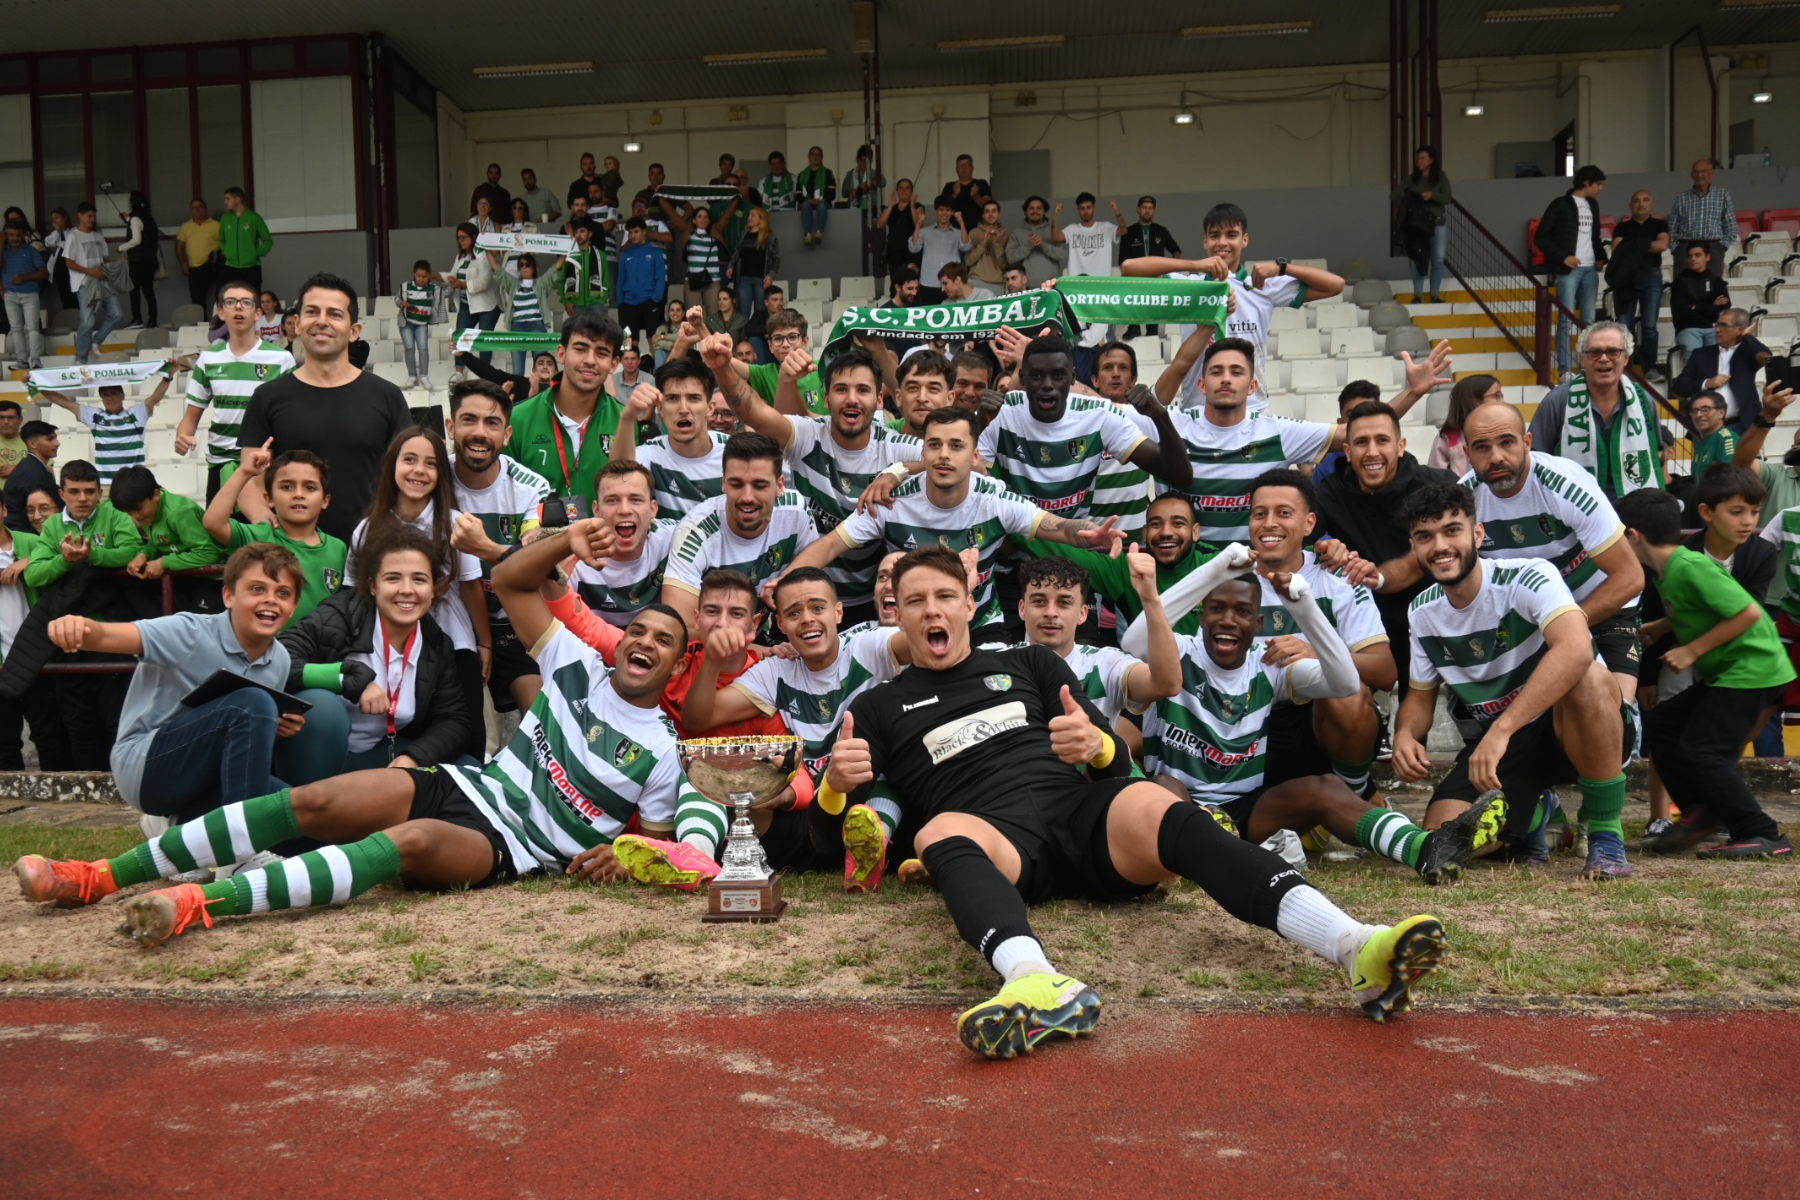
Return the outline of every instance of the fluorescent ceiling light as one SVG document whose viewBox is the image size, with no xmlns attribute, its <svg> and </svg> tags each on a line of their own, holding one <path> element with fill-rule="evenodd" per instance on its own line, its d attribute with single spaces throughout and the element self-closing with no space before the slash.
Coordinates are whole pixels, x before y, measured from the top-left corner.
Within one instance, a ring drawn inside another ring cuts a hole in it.
<svg viewBox="0 0 1800 1200">
<path fill-rule="evenodd" d="M 1309 32 L 1313 23 L 1309 20 L 1267 22 L 1185 27 L 1179 31 L 1183 38 L 1212 38 L 1269 35 L 1301 34 Z"/>
<path fill-rule="evenodd" d="M 479 78 L 490 79 L 518 77 L 569 75 L 592 73 L 595 65 L 590 61 L 577 62 L 479 67 L 473 68 L 473 74 Z"/>
<path fill-rule="evenodd" d="M 1485 17 L 1486 23 L 1502 23 L 1531 22 L 1548 20 L 1606 18 L 1615 16 L 1621 11 L 1622 5 L 1616 4 L 1585 5 L 1487 10 Z"/>
<path fill-rule="evenodd" d="M 1751 98 L 1752 103 L 1761 104 L 1771 103 L 1772 99 L 1772 94 L 1768 92 L 1759 92 L 1753 94 Z"/>
<path fill-rule="evenodd" d="M 1065 37 L 1061 34 L 1032 35 L 939 41 L 936 46 L 940 52 L 950 53 L 996 49 L 1036 49 L 1060 47 L 1065 43 Z"/>
<path fill-rule="evenodd" d="M 1800 0 L 1719 0 L 1719 8 L 1723 10 L 1744 10 L 1767 9 L 1800 7 Z"/>
<path fill-rule="evenodd" d="M 1469 104 L 1464 107 L 1463 112 L 1466 117 L 1477 117 L 1485 115 L 1485 106 L 1480 104 Z"/>
<path fill-rule="evenodd" d="M 641 143 L 634 139 L 628 139 L 623 144 L 622 148 L 625 153 L 637 153 L 641 151 Z"/>
<path fill-rule="evenodd" d="M 1196 115 L 1192 110 L 1183 109 L 1174 113 L 1171 119 L 1174 124 L 1183 126 L 1195 123 Z"/>
<path fill-rule="evenodd" d="M 826 57 L 828 52 L 822 47 L 809 49 L 777 50 L 710 54 L 704 55 L 702 61 L 708 66 L 775 64 Z"/>
</svg>

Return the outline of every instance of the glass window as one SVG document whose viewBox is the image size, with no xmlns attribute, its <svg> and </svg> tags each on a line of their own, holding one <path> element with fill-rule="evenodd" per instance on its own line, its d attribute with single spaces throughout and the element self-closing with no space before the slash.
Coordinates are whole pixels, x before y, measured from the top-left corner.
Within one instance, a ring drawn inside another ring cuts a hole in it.
<svg viewBox="0 0 1800 1200">
<path fill-rule="evenodd" d="M 45 213 L 56 207 L 63 207 L 73 216 L 77 203 L 88 197 L 81 95 L 42 96 L 39 105 L 39 131 Z"/>
<path fill-rule="evenodd" d="M 252 81 L 252 152 L 257 184 L 253 205 L 275 233 L 320 230 L 341 230 L 357 228 L 356 182 L 357 168 L 352 80 L 346 75 L 305 78 Z"/>
<path fill-rule="evenodd" d="M 90 132 L 95 190 L 103 194 L 109 191 L 120 209 L 125 208 L 129 192 L 139 187 L 139 179 L 135 125 L 135 96 L 129 92 L 94 93 L 90 97 Z M 111 207 L 96 197 L 102 226 L 110 226 L 120 220 Z"/>
<path fill-rule="evenodd" d="M 0 86 L 15 87 L 27 86 L 29 79 L 27 59 L 21 57 L 0 59 Z"/>
<path fill-rule="evenodd" d="M 40 57 L 37 68 L 39 82 L 46 84 L 61 84 L 78 83 L 81 79 L 81 69 L 80 58 L 73 56 Z"/>
<path fill-rule="evenodd" d="M 89 63 L 90 80 L 94 82 L 128 82 L 135 78 L 130 54 L 98 54 L 91 56 Z"/>
<path fill-rule="evenodd" d="M 240 85 L 198 87 L 195 91 L 199 131 L 199 152 L 202 196 L 216 213 L 222 207 L 224 189 L 235 185 L 249 190 L 244 174 L 242 94 Z"/>
<path fill-rule="evenodd" d="M 396 228 L 428 228 L 440 225 L 438 170 L 438 140 L 435 116 L 426 114 L 403 96 L 396 95 L 393 102 L 396 161 L 390 177 L 397 192 Z"/>
<path fill-rule="evenodd" d="M 233 45 L 223 47 L 203 47 L 198 49 L 198 73 L 204 76 L 239 73 L 241 66 L 240 50 Z"/>
<path fill-rule="evenodd" d="M 250 48 L 250 60 L 251 70 L 259 72 L 290 71 L 295 68 L 295 47 L 291 42 L 254 44 Z"/>
<path fill-rule="evenodd" d="M 164 232 L 172 234 L 188 218 L 187 204 L 193 199 L 192 150 L 189 116 L 189 94 L 186 88 L 146 90 L 145 97 L 148 138 L 148 193 L 154 217 Z M 219 202 L 207 197 L 209 206 Z"/>
<path fill-rule="evenodd" d="M 351 65 L 349 43 L 343 40 L 330 40 L 305 43 L 303 47 L 306 68 L 313 70 L 348 70 Z"/>
<path fill-rule="evenodd" d="M 185 76 L 187 69 L 187 51 L 183 49 L 145 51 L 144 57 L 144 73 L 147 78 L 164 78 Z"/>
</svg>

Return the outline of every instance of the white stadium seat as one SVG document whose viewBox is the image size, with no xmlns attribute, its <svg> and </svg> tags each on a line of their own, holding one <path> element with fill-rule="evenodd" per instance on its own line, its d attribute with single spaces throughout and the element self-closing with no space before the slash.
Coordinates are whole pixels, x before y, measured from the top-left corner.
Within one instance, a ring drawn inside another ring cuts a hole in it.
<svg viewBox="0 0 1800 1200">
<path fill-rule="evenodd" d="M 1321 303 L 1307 306 L 1315 312 L 1317 327 L 1322 330 L 1349 327 L 1366 324 L 1366 317 L 1363 310 L 1353 305 Z"/>
<path fill-rule="evenodd" d="M 1377 352 L 1373 331 L 1367 327 L 1358 326 L 1332 329 L 1327 334 L 1332 357 L 1346 357 L 1362 355 L 1371 355 Z"/>
<path fill-rule="evenodd" d="M 1320 332 L 1310 329 L 1282 330 L 1275 335 L 1275 352 L 1278 357 L 1291 360 L 1309 358 L 1324 357 Z"/>
<path fill-rule="evenodd" d="M 1286 330 L 1307 328 L 1307 315 L 1304 309 L 1286 308 L 1278 308 L 1271 313 L 1268 331 L 1272 333 Z"/>
<path fill-rule="evenodd" d="M 876 281 L 873 276 L 848 276 L 839 278 L 838 297 L 847 300 L 867 300 L 876 298 L 878 294 Z"/>
<path fill-rule="evenodd" d="M 1330 390 L 1335 391 L 1343 386 L 1339 378 L 1339 367 L 1337 362 L 1321 357 L 1291 361 L 1291 371 L 1288 392 L 1310 392 Z"/>
<path fill-rule="evenodd" d="M 829 278 L 800 279 L 796 292 L 790 293 L 795 299 L 828 301 L 832 298 L 831 283 Z"/>
</svg>

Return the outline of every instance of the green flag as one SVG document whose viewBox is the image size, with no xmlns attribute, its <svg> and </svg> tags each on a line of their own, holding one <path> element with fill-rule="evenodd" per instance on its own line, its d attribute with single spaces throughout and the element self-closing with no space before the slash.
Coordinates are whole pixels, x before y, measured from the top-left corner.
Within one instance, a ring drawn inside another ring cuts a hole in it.
<svg viewBox="0 0 1800 1200">
<path fill-rule="evenodd" d="M 463 353 L 493 351 L 518 351 L 531 352 L 548 349 L 553 350 L 560 344 L 560 335 L 553 332 L 484 331 L 470 326 L 459 332 L 455 340 L 455 349 Z"/>
<path fill-rule="evenodd" d="M 1220 336 L 1226 329 L 1230 285 L 1226 281 L 1072 276 L 1057 280 L 1056 287 L 1082 322 L 1102 324 L 1166 324 L 1211 325 Z"/>
<path fill-rule="evenodd" d="M 1006 326 L 1032 336 L 1047 325 L 1066 338 L 1070 336 L 1059 296 L 1053 292 L 1035 289 L 990 299 L 978 299 L 925 306 L 901 307 L 854 306 L 844 310 L 834 325 L 823 354 L 827 360 L 853 346 L 856 335 L 912 341 L 943 339 L 965 340 L 990 337 Z"/>
</svg>

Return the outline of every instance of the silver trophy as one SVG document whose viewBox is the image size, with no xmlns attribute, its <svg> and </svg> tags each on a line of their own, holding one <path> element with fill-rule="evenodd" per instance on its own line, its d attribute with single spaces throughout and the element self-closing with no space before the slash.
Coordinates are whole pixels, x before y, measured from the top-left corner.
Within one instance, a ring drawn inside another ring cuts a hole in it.
<svg viewBox="0 0 1800 1200">
<path fill-rule="evenodd" d="M 757 738 L 722 737 L 686 739 L 678 743 L 682 763 L 690 783 L 706 798 L 735 810 L 721 858 L 722 872 L 707 885 L 708 907 L 703 922 L 770 922 L 778 919 L 787 904 L 780 894 L 780 876 L 772 870 L 749 817 L 751 807 L 777 796 L 787 785 L 799 761 L 800 740 L 788 735 Z"/>
</svg>

